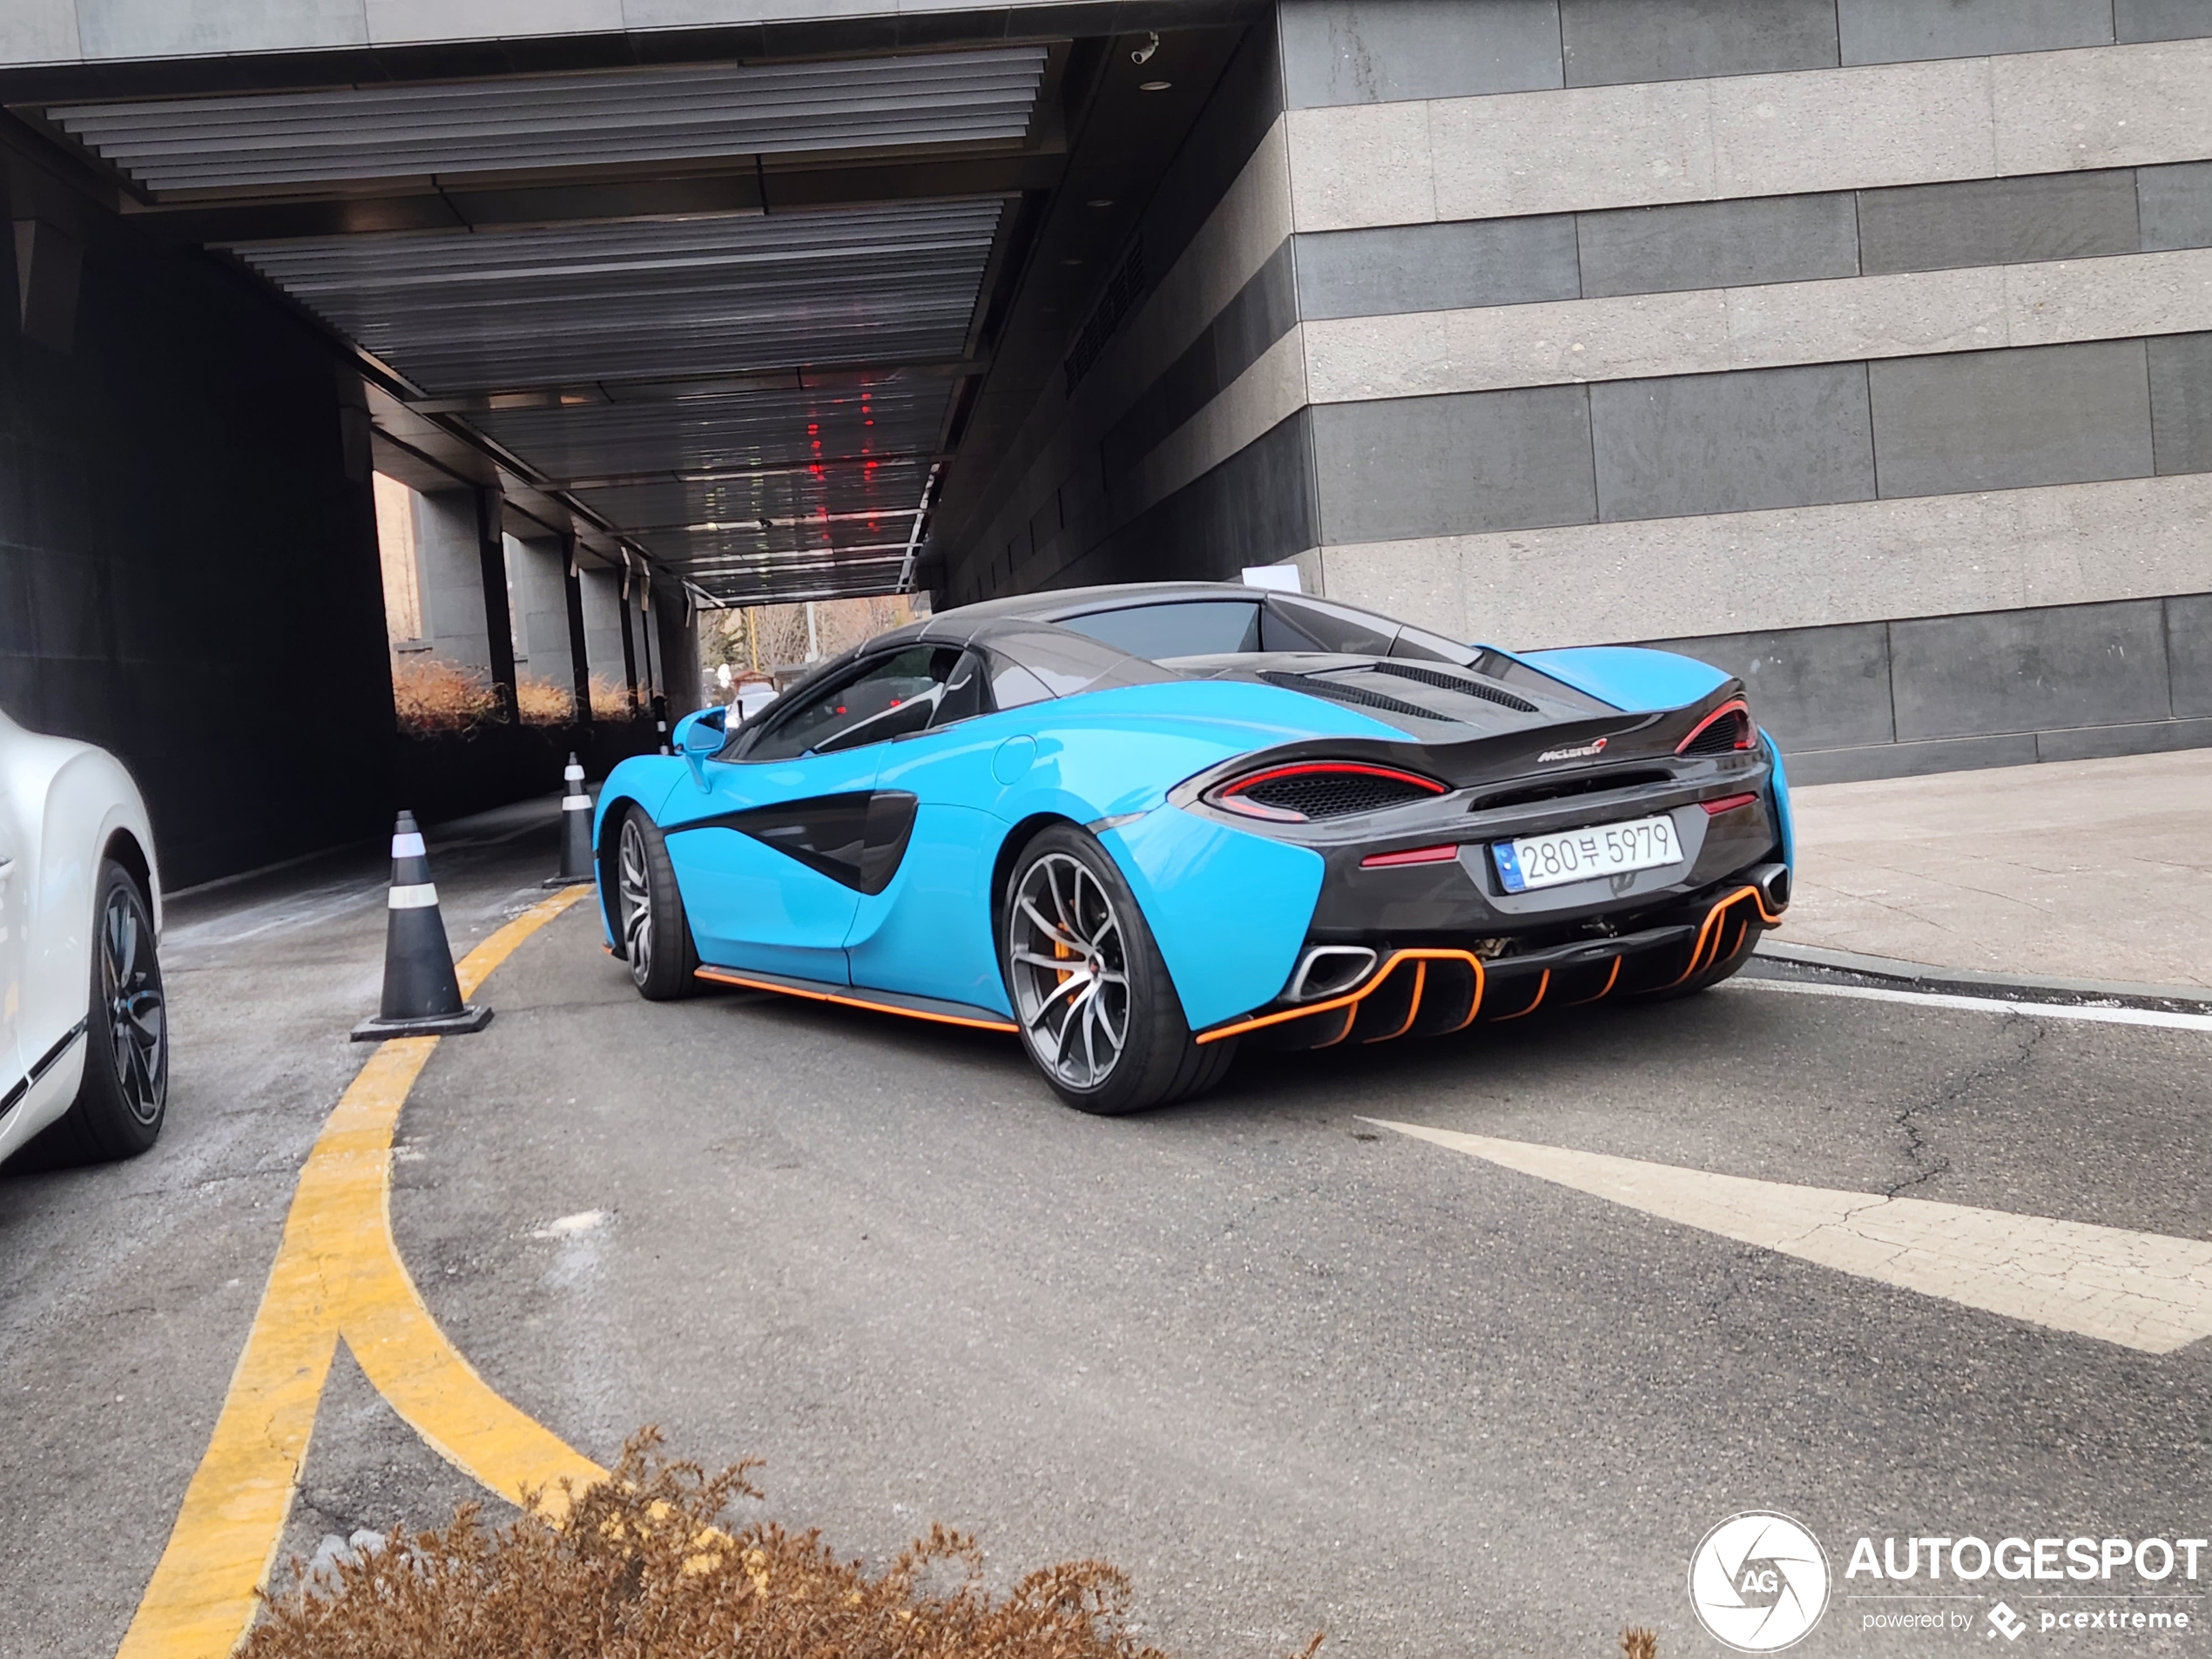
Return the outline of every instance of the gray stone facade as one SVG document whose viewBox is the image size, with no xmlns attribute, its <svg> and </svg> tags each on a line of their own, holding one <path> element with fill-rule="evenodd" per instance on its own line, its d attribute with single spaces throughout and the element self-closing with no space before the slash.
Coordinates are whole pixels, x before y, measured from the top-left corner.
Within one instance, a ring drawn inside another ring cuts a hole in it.
<svg viewBox="0 0 2212 1659">
<path fill-rule="evenodd" d="M 1464 4 L 1291 0 L 1253 32 L 1215 94 L 1214 143 L 1177 165 L 1214 204 L 1196 226 L 1144 223 L 1138 241 L 1150 286 L 1078 384 L 1049 388 L 991 488 L 996 511 L 948 550 L 951 603 L 1018 589 L 1301 563 L 1308 587 L 1511 648 L 1599 642 L 1682 642 L 1741 671 L 1804 777 L 1849 777 L 2212 743 L 2203 680 L 2212 544 L 2212 9 L 2143 0 L 1476 0 Z"/>
</svg>

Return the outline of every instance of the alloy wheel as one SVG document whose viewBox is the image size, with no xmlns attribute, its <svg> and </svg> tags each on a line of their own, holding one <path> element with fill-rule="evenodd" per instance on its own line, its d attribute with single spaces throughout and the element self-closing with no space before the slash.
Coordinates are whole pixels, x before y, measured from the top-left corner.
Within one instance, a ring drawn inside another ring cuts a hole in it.
<svg viewBox="0 0 2212 1659">
<path fill-rule="evenodd" d="M 1076 1090 L 1096 1088 L 1113 1072 L 1130 1035 L 1130 988 L 1124 935 L 1115 906 L 1096 873 L 1073 855 L 1051 852 L 1030 865 L 1021 878 L 1008 923 L 1011 967 L 1017 1010 L 1032 1048 L 1046 1069 L 1061 1082 Z"/>
<path fill-rule="evenodd" d="M 120 885 L 110 888 L 103 911 L 100 935 L 102 996 L 106 1015 L 111 1059 L 124 1104 L 140 1124 L 152 1124 L 160 1117 L 165 1100 L 167 1062 L 165 1004 L 158 964 L 145 916 L 133 893 Z"/>
<path fill-rule="evenodd" d="M 632 980 L 642 986 L 651 974 L 652 904 L 649 857 L 643 830 L 635 815 L 624 819 L 619 840 L 617 882 L 624 947 Z"/>
</svg>

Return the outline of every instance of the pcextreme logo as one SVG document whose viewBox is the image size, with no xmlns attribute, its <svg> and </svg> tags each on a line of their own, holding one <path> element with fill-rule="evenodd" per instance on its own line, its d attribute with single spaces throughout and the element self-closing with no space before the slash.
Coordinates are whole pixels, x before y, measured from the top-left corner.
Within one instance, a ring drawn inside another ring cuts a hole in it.
<svg viewBox="0 0 2212 1659">
<path fill-rule="evenodd" d="M 1743 1653 L 1770 1653 L 1790 1648 L 1805 1636 L 1818 1624 L 1830 1600 L 1831 1572 L 1825 1552 L 1810 1530 L 1788 1516 L 1767 1512 L 1750 1512 L 1732 1516 L 1710 1529 L 1694 1552 L 1689 1575 L 1689 1598 L 1697 1621 L 1717 1642 Z"/>
</svg>

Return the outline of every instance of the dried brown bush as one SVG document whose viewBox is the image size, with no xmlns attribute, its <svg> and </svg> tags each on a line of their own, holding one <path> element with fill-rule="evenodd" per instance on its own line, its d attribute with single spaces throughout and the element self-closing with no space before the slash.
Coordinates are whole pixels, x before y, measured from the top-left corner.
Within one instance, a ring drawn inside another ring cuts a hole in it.
<svg viewBox="0 0 2212 1659">
<path fill-rule="evenodd" d="M 1658 1643 L 1656 1633 L 1649 1628 L 1631 1627 L 1622 1631 L 1621 1648 L 1625 1659 L 1658 1659 Z"/>
<path fill-rule="evenodd" d="M 485 677 L 476 671 L 425 655 L 410 655 L 394 658 L 392 677 L 397 724 L 401 732 L 417 735 L 465 731 L 499 716 L 499 698 Z"/>
<path fill-rule="evenodd" d="M 392 1534 L 388 1547 L 345 1559 L 314 1580 L 294 1561 L 293 1588 L 274 1599 L 242 1650 L 244 1659 L 1164 1659 L 1126 1633 L 1127 1579 L 1098 1561 L 1064 1563 L 1031 1574 L 1002 1599 L 983 1590 L 981 1553 L 968 1537 L 935 1527 L 876 1575 L 834 1558 L 814 1531 L 795 1534 L 768 1522 L 724 1530 L 724 1512 L 737 1497 L 759 1498 L 744 1463 L 710 1477 L 697 1465 L 661 1457 L 657 1431 L 645 1430 L 629 1442 L 611 1478 L 581 1493 L 558 1530 L 531 1511 L 489 1532 L 469 1505 L 442 1531 Z"/>
<path fill-rule="evenodd" d="M 516 688 L 519 715 L 525 725 L 567 725 L 575 718 L 573 685 L 543 678 L 518 677 Z"/>
</svg>

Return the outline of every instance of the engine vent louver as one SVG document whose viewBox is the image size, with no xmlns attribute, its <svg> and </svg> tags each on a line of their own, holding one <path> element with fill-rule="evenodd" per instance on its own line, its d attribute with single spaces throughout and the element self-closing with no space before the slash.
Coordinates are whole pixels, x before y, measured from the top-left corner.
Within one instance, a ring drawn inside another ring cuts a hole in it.
<svg viewBox="0 0 2212 1659">
<path fill-rule="evenodd" d="M 1374 811 L 1432 797 L 1434 792 L 1395 778 L 1342 772 L 1314 772 L 1267 779 L 1239 792 L 1242 798 L 1310 819 L 1319 819 Z"/>
<path fill-rule="evenodd" d="M 1433 779 L 1386 765 L 1351 760 L 1295 761 L 1249 773 L 1213 788 L 1205 797 L 1210 805 L 1240 815 L 1282 822 L 1305 822 L 1378 811 L 1448 793 L 1447 786 Z"/>
<path fill-rule="evenodd" d="M 1277 686 L 1369 709 L 1432 720 L 1447 720 L 1449 717 L 1432 710 L 1380 693 L 1332 681 L 1324 678 L 1277 671 L 1262 671 L 1258 678 Z"/>
<path fill-rule="evenodd" d="M 1522 697 L 1469 675 L 1393 661 L 1374 664 L 1374 671 L 1419 681 L 1439 688 L 1483 699 L 1517 712 L 1538 713 L 1538 706 Z"/>
<path fill-rule="evenodd" d="M 1741 703 L 1724 706 L 1700 725 L 1676 752 L 1686 757 L 1713 758 L 1750 748 L 1753 743 L 1752 724 L 1746 708 Z"/>
</svg>

